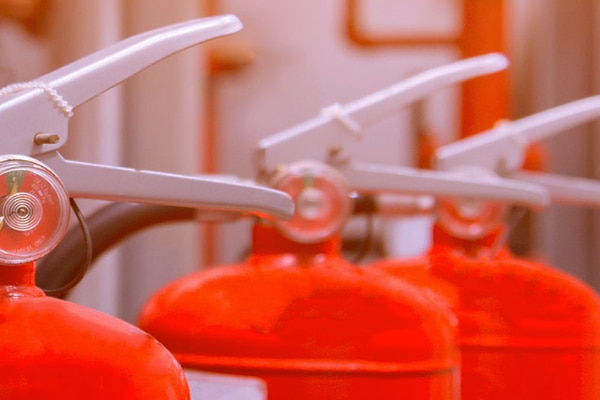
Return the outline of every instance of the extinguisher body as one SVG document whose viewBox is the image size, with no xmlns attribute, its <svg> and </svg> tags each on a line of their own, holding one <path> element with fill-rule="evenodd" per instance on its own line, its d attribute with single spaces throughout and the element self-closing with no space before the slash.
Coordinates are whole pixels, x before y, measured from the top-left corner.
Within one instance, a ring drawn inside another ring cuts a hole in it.
<svg viewBox="0 0 600 400">
<path fill-rule="evenodd" d="M 593 290 L 575 278 L 545 264 L 515 258 L 507 249 L 503 249 L 493 256 L 477 255 L 475 249 L 485 247 L 493 238 L 489 237 L 481 241 L 468 243 L 448 236 L 440 226 L 434 228 L 434 244 L 426 256 L 412 259 L 375 262 L 371 267 L 431 289 L 442 295 L 458 317 L 461 358 L 461 391 L 463 399 L 511 399 L 515 400 L 539 398 L 556 400 L 568 398 L 586 400 L 597 399 L 600 394 L 600 300 Z"/>
<path fill-rule="evenodd" d="M 45 296 L 43 292 L 34 285 L 34 264 L 12 265 L 0 267 L 0 375 L 0 398 L 26 399 L 170 399 L 185 400 L 190 398 L 189 388 L 182 369 L 170 353 L 151 336 L 123 321 L 77 304 Z"/>
<path fill-rule="evenodd" d="M 349 264 L 339 254 L 339 238 L 302 246 L 284 238 L 271 228 L 258 224 L 254 228 L 253 253 L 244 263 L 204 270 L 171 283 L 151 298 L 140 315 L 139 326 L 156 337 L 171 351 L 184 367 L 188 369 L 257 377 L 265 381 L 269 399 L 364 399 L 401 397 L 415 399 L 456 399 L 458 370 L 455 319 L 435 294 L 424 292 L 407 283 L 390 281 L 388 276 Z"/>
</svg>

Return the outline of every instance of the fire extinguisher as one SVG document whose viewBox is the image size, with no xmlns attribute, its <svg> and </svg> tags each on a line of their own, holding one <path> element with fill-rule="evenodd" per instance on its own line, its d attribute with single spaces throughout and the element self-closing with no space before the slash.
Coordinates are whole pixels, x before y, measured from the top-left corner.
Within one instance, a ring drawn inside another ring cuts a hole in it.
<svg viewBox="0 0 600 400">
<path fill-rule="evenodd" d="M 269 399 L 362 399 L 404 395 L 414 398 L 455 398 L 456 359 L 453 318 L 427 294 L 401 282 L 390 282 L 384 274 L 372 273 L 348 262 L 340 256 L 340 241 L 337 229 L 349 209 L 348 192 L 328 166 L 301 162 L 281 175 L 278 188 L 290 190 L 300 211 L 286 226 L 285 235 L 273 224 L 258 222 L 253 225 L 252 253 L 243 263 L 204 270 L 169 284 L 150 299 L 139 317 L 139 326 L 159 339 L 175 356 L 186 369 L 215 372 L 259 378 L 265 382 Z M 308 179 L 310 187 L 304 186 Z"/>
<path fill-rule="evenodd" d="M 68 140 L 68 118 L 76 107 L 145 67 L 179 50 L 212 38 L 234 32 L 240 28 L 240 22 L 233 15 L 196 20 L 159 29 L 130 38 L 41 77 L 33 82 L 12 85 L 0 90 L 0 142 L 4 155 L 0 156 L 0 351 L 0 397 L 20 399 L 190 399 L 190 389 L 183 371 L 176 359 L 152 336 L 121 320 L 73 303 L 46 296 L 34 283 L 35 262 L 52 251 L 67 231 L 72 197 L 125 200 L 254 213 L 282 218 L 290 217 L 293 205 L 287 195 L 263 187 L 212 178 L 136 170 L 65 160 L 57 150 Z"/>
<path fill-rule="evenodd" d="M 507 248 L 504 239 L 508 232 L 506 206 L 496 203 L 453 203 L 440 201 L 438 218 L 433 231 L 433 245 L 424 257 L 376 262 L 371 267 L 433 289 L 444 296 L 458 317 L 461 355 L 461 391 L 464 399 L 597 399 L 600 395 L 600 298 L 590 287 L 575 278 L 548 265 L 515 257 Z M 567 178 L 541 173 L 520 171 L 528 144 L 578 124 L 600 116 L 600 96 L 594 96 L 551 109 L 513 122 L 506 122 L 487 132 L 439 148 L 436 156 L 437 166 L 446 170 L 460 167 L 476 168 L 544 186 L 554 202 L 599 206 L 600 185 L 590 180 Z"/>
<path fill-rule="evenodd" d="M 54 173 L 36 160 L 28 157 L 4 156 L 0 158 L 0 190 L 2 194 L 2 226 L 0 230 L 0 318 L 1 322 L 0 337 L 1 360 L 0 397 L 5 398 L 32 399 L 45 398 L 55 399 L 104 398 L 149 398 L 189 399 L 189 390 L 181 368 L 171 354 L 152 337 L 122 321 L 76 304 L 48 297 L 34 284 L 35 262 L 51 250 L 62 237 L 67 227 L 70 208 L 67 191 Z"/>
<path fill-rule="evenodd" d="M 254 224 L 251 254 L 244 262 L 201 271 L 173 282 L 151 297 L 139 316 L 138 325 L 160 340 L 188 370 L 210 371 L 259 378 L 265 381 L 269 399 L 363 399 L 398 397 L 417 399 L 458 399 L 458 359 L 454 316 L 435 294 L 400 281 L 392 282 L 386 275 L 351 264 L 340 255 L 340 233 L 349 215 L 351 192 L 400 192 L 429 191 L 446 194 L 456 185 L 475 198 L 508 196 L 526 201 L 545 201 L 545 192 L 533 185 L 515 184 L 498 178 L 492 182 L 479 182 L 444 173 L 351 162 L 352 152 L 361 136 L 356 129 L 397 108 L 407 104 L 439 87 L 496 70 L 507 64 L 502 56 L 492 55 L 460 62 L 426 72 L 385 90 L 347 105 L 329 108 L 317 118 L 262 140 L 259 144 L 260 181 L 289 194 L 295 202 L 295 215 L 290 221 L 258 221 Z"/>
</svg>

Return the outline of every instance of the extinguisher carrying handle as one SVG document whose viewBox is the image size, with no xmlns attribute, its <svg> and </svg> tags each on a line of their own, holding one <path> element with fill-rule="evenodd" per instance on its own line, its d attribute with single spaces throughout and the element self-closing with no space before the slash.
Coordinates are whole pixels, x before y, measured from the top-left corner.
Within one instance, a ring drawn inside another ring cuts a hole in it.
<svg viewBox="0 0 600 400">
<path fill-rule="evenodd" d="M 501 121 L 492 129 L 438 148 L 434 156 L 436 169 L 449 171 L 459 167 L 474 166 L 496 172 L 504 177 L 542 186 L 547 189 L 553 202 L 577 205 L 600 206 L 600 182 L 591 179 L 577 178 L 544 173 L 535 173 L 522 171 L 526 150 L 529 145 L 600 117 L 600 95 L 595 95 L 546 110 L 518 120 L 510 121 Z"/>
<path fill-rule="evenodd" d="M 363 137 L 361 129 L 426 96 L 441 88 L 479 76 L 499 71 L 507 67 L 509 61 L 498 52 L 455 62 L 423 72 L 344 106 L 337 105 L 327 108 L 320 116 L 261 140 L 258 144 L 259 175 L 266 180 L 283 165 L 302 160 L 310 160 L 330 164 L 343 173 L 352 189 L 364 193 L 390 193 L 443 196 L 450 197 L 500 200 L 536 208 L 547 205 L 549 201 L 547 191 L 537 185 L 489 176 L 490 172 L 462 174 L 430 171 L 376 164 L 359 164 L 351 161 Z"/>
<path fill-rule="evenodd" d="M 175 53 L 205 41 L 236 32 L 243 26 L 237 17 L 228 15 L 193 20 L 150 31 L 131 37 L 47 74 L 31 82 L 10 85 L 0 90 L 0 140 L 3 154 L 25 155 L 36 158 L 53 169 L 63 181 L 70 196 L 121 201 L 129 201 L 200 208 L 211 208 L 285 219 L 290 217 L 293 211 L 293 204 L 288 195 L 252 183 L 199 175 L 195 176 L 129 169 L 67 160 L 57 151 L 68 142 L 68 120 L 75 108 L 100 94 L 147 67 Z"/>
<path fill-rule="evenodd" d="M 508 66 L 508 59 L 498 52 L 485 55 L 469 58 L 424 71 L 381 90 L 354 101 L 345 105 L 337 104 L 324 108 L 317 117 L 260 140 L 258 144 L 258 169 L 262 172 L 273 172 L 279 165 L 301 160 L 312 160 L 335 164 L 347 162 L 354 156 L 363 138 L 363 129 L 440 89 L 469 79 L 503 70 Z"/>
</svg>

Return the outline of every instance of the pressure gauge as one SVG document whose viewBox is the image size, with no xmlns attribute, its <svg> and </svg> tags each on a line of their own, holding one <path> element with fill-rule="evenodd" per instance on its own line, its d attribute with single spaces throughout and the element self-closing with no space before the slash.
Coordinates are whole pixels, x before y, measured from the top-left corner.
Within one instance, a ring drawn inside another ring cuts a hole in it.
<svg viewBox="0 0 600 400">
<path fill-rule="evenodd" d="M 507 212 L 507 207 L 506 203 L 475 199 L 441 199 L 438 203 L 438 222 L 456 237 L 471 240 L 481 239 L 502 225 Z"/>
<path fill-rule="evenodd" d="M 295 203 L 295 214 L 289 221 L 279 221 L 275 222 L 278 229 L 284 236 L 301 243 L 313 243 L 324 240 L 341 231 L 349 216 L 351 208 L 350 190 L 343 176 L 333 168 L 325 164 L 317 162 L 305 161 L 290 165 L 275 177 L 271 187 L 289 194 Z"/>
<path fill-rule="evenodd" d="M 440 198 L 437 205 L 438 223 L 458 238 L 473 240 L 481 239 L 504 224 L 506 216 L 508 212 L 508 203 L 503 201 L 497 201 L 485 199 L 464 198 L 460 196 L 451 198 Z M 457 176 L 470 180 L 484 182 L 488 181 L 492 182 L 496 181 L 497 177 L 495 173 L 487 169 L 482 168 L 475 166 L 465 165 L 451 169 L 451 172 Z"/>
<path fill-rule="evenodd" d="M 37 160 L 28 157 L 18 156 L 0 156 L 0 263 L 9 264 L 20 264 L 37 260 L 49 253 L 60 241 L 65 234 L 68 227 L 70 211 L 69 200 L 67 192 L 60 180 L 51 170 Z"/>
</svg>

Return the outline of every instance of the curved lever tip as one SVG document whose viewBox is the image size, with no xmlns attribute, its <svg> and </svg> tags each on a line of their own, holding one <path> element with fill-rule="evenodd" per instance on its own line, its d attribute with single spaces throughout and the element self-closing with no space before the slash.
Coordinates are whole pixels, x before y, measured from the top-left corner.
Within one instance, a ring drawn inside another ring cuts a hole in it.
<svg viewBox="0 0 600 400">
<path fill-rule="evenodd" d="M 220 15 L 222 16 L 208 17 L 204 20 L 213 19 L 219 23 L 223 28 L 223 33 L 233 33 L 239 31 L 244 26 L 238 17 L 232 14 Z"/>
<path fill-rule="evenodd" d="M 239 31 L 243 26 L 241 22 L 236 16 L 228 14 L 191 20 L 163 27 L 135 35 L 105 48 L 41 77 L 37 80 L 44 83 L 62 95 L 74 109 L 78 106 L 116 85 L 138 72 L 163 59 L 173 54 L 206 41 Z"/>
<path fill-rule="evenodd" d="M 500 53 L 491 53 L 480 56 L 475 57 L 472 59 L 480 59 L 489 65 L 491 69 L 498 71 L 506 69 L 510 63 L 508 58 L 504 54 Z"/>
<path fill-rule="evenodd" d="M 449 169 L 462 165 L 477 165 L 503 174 L 512 173 L 521 169 L 525 155 L 525 151 L 530 144 L 545 139 L 562 132 L 566 132 L 578 125 L 589 122 L 600 117 L 600 95 L 594 95 L 558 106 L 512 121 L 501 121 L 491 129 L 440 147 L 436 150 L 435 159 L 436 166 L 440 169 Z"/>
</svg>

